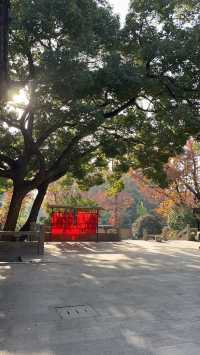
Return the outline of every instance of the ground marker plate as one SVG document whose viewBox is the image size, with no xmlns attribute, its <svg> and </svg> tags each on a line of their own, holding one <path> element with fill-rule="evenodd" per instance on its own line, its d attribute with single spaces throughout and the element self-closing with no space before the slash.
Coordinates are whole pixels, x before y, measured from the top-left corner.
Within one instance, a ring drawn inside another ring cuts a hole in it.
<svg viewBox="0 0 200 355">
<path fill-rule="evenodd" d="M 84 318 L 93 317 L 98 314 L 94 310 L 91 306 L 85 305 L 78 305 L 76 306 L 70 306 L 60 307 L 56 307 L 56 310 L 61 319 L 67 319 Z"/>
</svg>

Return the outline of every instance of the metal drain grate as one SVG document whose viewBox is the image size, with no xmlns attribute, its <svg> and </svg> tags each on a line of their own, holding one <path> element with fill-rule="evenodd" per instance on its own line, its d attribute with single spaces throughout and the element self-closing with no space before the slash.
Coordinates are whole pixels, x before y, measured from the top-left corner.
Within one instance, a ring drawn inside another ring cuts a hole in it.
<svg viewBox="0 0 200 355">
<path fill-rule="evenodd" d="M 70 319 L 81 318 L 92 317 L 96 315 L 98 315 L 97 314 L 93 308 L 87 305 L 80 305 L 76 306 L 72 306 L 60 307 L 56 307 L 56 310 L 61 319 Z"/>
</svg>

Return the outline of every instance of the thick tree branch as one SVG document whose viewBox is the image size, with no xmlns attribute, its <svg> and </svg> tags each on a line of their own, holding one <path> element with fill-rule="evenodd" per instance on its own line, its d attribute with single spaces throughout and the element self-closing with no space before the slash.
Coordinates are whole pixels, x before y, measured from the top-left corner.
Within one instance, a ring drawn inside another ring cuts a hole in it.
<svg viewBox="0 0 200 355">
<path fill-rule="evenodd" d="M 35 69 L 33 56 L 30 49 L 31 48 L 27 48 L 26 55 L 28 60 L 29 70 L 29 79 L 32 80 L 34 79 L 35 75 Z"/>
<path fill-rule="evenodd" d="M 69 154 L 70 152 L 73 148 L 74 144 L 78 142 L 82 137 L 81 135 L 77 135 L 72 139 L 63 151 L 59 157 L 50 168 L 49 171 L 50 175 L 52 171 L 60 170 L 59 169 L 59 168 L 63 161 Z"/>
<path fill-rule="evenodd" d="M 44 142 L 47 139 L 57 130 L 61 128 L 64 128 L 65 126 L 66 125 L 67 127 L 74 128 L 77 126 L 77 123 L 71 124 L 73 123 L 68 122 L 66 123 L 66 119 L 64 119 L 60 122 L 55 124 L 48 128 L 41 134 L 39 138 L 38 138 L 36 143 L 39 148 Z"/>
<path fill-rule="evenodd" d="M 65 164 L 64 167 L 60 167 L 60 169 L 54 170 L 52 174 L 51 170 L 47 179 L 48 183 L 54 182 L 55 181 L 62 177 L 65 173 L 66 174 L 69 169 L 69 168 L 72 163 L 72 162 L 69 158 L 68 164 Z M 99 145 L 94 147 L 90 147 L 90 149 L 88 149 L 80 154 L 80 152 L 77 157 L 74 153 L 73 155 L 73 166 L 74 164 L 74 163 L 79 164 L 80 162 L 84 157 L 85 156 L 91 153 L 99 147 L 101 145 L 97 144 Z"/>
<path fill-rule="evenodd" d="M 26 150 L 26 158 L 30 159 L 31 154 L 32 155 L 36 155 L 38 159 L 39 165 L 42 174 L 42 170 L 44 173 L 45 166 L 45 162 L 44 158 L 37 145 L 34 141 L 31 135 L 28 130 L 24 129 L 22 129 L 22 133 L 24 137 L 24 141 L 25 139 L 27 149 Z"/>
<path fill-rule="evenodd" d="M 105 112 L 104 114 L 104 118 L 111 118 L 117 115 L 123 111 L 124 110 L 130 107 L 130 106 L 134 106 L 136 101 L 136 97 L 133 98 L 129 100 L 125 103 L 119 107 L 114 110 L 109 112 Z"/>
</svg>

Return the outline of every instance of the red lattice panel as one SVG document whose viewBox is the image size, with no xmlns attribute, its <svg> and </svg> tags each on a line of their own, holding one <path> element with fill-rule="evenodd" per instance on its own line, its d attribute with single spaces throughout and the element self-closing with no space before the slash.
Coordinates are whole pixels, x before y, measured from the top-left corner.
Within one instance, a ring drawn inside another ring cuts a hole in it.
<svg viewBox="0 0 200 355">
<path fill-rule="evenodd" d="M 97 212 L 80 211 L 82 210 L 74 211 L 72 210 L 68 212 L 53 212 L 51 219 L 51 230 L 52 240 L 54 241 L 59 240 L 57 241 L 73 240 L 71 241 L 88 239 L 96 236 L 97 232 L 98 220 L 98 216 Z"/>
</svg>

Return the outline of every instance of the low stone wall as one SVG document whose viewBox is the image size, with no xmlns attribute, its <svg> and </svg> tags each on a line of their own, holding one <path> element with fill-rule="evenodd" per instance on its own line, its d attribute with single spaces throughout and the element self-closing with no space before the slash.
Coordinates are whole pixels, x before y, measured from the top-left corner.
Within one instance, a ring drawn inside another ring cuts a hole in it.
<svg viewBox="0 0 200 355">
<path fill-rule="evenodd" d="M 40 256 L 44 254 L 44 233 L 42 227 L 35 226 L 35 229 L 30 231 L 0 231 L 0 261 L 21 261 L 20 258 L 29 257 L 35 257 Z"/>
<path fill-rule="evenodd" d="M 100 233 L 98 236 L 98 241 L 107 242 L 116 242 L 121 240 L 119 235 L 110 233 Z"/>
<path fill-rule="evenodd" d="M 132 233 L 131 228 L 120 228 L 119 231 L 120 234 L 120 238 L 121 240 L 132 239 Z"/>
<path fill-rule="evenodd" d="M 45 242 L 69 242 L 73 241 L 76 242 L 102 242 L 110 242 L 119 241 L 121 240 L 119 235 L 115 234 L 107 233 L 99 233 L 98 236 L 91 236 L 87 237 L 85 236 L 77 238 L 79 239 L 70 240 L 72 239 L 66 240 L 68 239 L 63 240 L 63 236 L 58 237 L 53 239 L 52 238 L 50 233 L 46 233 L 45 236 Z"/>
<path fill-rule="evenodd" d="M 120 234 L 118 235 L 114 229 L 110 231 L 104 231 L 103 228 L 101 228 L 98 234 L 98 236 L 88 236 L 90 237 L 83 236 L 76 239 L 74 241 L 87 242 L 92 241 L 90 242 L 95 242 L 99 241 L 108 242 L 117 241 L 121 240 Z M 51 235 L 50 226 L 47 225 L 43 227 L 45 242 L 56 242 L 63 241 L 63 236 L 61 235 L 59 239 L 59 237 L 53 240 Z M 73 241 L 73 240 L 70 239 L 69 241 Z M 66 242 L 69 240 L 65 240 Z"/>
<path fill-rule="evenodd" d="M 28 242 L 14 241 L 0 241 L 0 261 L 19 261 L 18 258 L 21 257 L 21 258 L 28 257 L 38 257 L 38 256 L 43 254 L 43 251 L 40 247 L 37 241 Z"/>
</svg>

